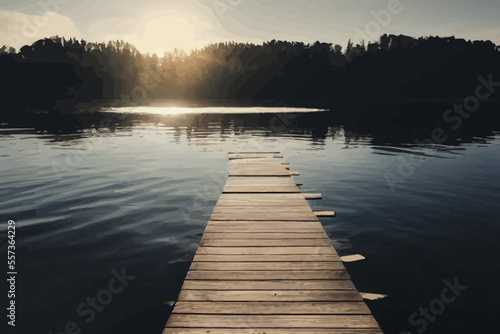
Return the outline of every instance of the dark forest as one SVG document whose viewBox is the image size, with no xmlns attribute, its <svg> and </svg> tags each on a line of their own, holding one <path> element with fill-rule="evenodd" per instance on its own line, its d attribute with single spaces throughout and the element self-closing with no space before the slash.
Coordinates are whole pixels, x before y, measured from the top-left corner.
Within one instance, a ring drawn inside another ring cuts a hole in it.
<svg viewBox="0 0 500 334">
<path fill-rule="evenodd" d="M 18 51 L 4 47 L 0 49 L 0 57 L 2 104 L 1 112 L 2 122 L 36 113 L 60 114 L 95 111 L 101 108 L 143 104 L 154 99 L 180 99 L 213 105 L 230 104 L 234 105 L 245 104 L 277 106 L 302 106 L 332 109 L 349 106 L 372 106 L 382 103 L 455 101 L 473 93 L 480 75 L 493 81 L 500 81 L 500 48 L 489 41 L 469 41 L 453 38 L 428 37 L 415 39 L 407 36 L 383 35 L 377 43 L 354 45 L 350 41 L 346 48 L 328 43 L 305 44 L 300 42 L 272 41 L 259 45 L 239 43 L 225 43 L 213 44 L 187 54 L 177 50 L 160 56 L 140 53 L 133 45 L 122 41 L 98 43 L 56 37 L 37 41 L 32 45 L 23 47 Z M 499 101 L 500 90 L 496 90 L 488 101 Z"/>
</svg>

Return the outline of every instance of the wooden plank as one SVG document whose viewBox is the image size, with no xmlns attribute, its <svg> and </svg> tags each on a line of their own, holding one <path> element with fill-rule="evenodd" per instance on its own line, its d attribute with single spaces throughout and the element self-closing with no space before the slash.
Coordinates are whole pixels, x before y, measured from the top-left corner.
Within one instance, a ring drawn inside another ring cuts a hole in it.
<svg viewBox="0 0 500 334">
<path fill-rule="evenodd" d="M 229 155 L 229 160 L 242 159 L 262 159 L 260 158 L 269 159 L 273 159 L 274 155 L 275 154 L 231 154 L 233 155 Z"/>
<path fill-rule="evenodd" d="M 371 315 L 220 315 L 184 314 L 172 314 L 167 325 L 175 327 L 209 327 L 232 328 L 238 329 L 243 328 L 277 327 L 284 328 L 360 328 L 377 328 L 378 324 Z"/>
<path fill-rule="evenodd" d="M 230 176 L 246 176 L 250 177 L 255 176 L 267 176 L 271 177 L 276 176 L 285 176 L 290 174 L 285 170 L 286 171 L 276 170 L 257 170 L 259 171 L 253 170 L 230 170 L 229 173 Z"/>
<path fill-rule="evenodd" d="M 253 164 L 249 164 L 231 165 L 228 170 L 232 170 L 236 171 L 238 170 L 245 171 L 254 170 L 252 171 L 269 170 L 286 171 L 286 167 L 281 164 L 277 163 L 270 163 L 266 164 L 258 164 L 260 165 Z"/>
<path fill-rule="evenodd" d="M 229 172 L 248 172 L 252 171 L 256 173 L 263 172 L 263 171 L 270 172 L 268 171 L 275 172 L 284 172 L 287 174 L 281 174 L 275 177 L 286 179 L 290 176 L 289 171 L 286 167 L 280 164 L 276 163 L 265 163 L 267 164 L 253 165 L 245 164 L 241 164 L 237 166 L 229 166 Z M 246 175 L 242 176 L 229 176 L 232 177 L 239 177 L 246 178 L 249 176 Z M 257 175 L 253 177 L 267 177 L 265 176 L 259 176 Z"/>
<path fill-rule="evenodd" d="M 235 227 L 246 228 L 262 228 L 266 227 L 287 229 L 288 228 L 306 228 L 321 227 L 322 229 L 322 224 L 318 220 L 314 221 L 246 221 L 242 220 L 232 221 L 223 221 L 216 220 L 208 222 L 207 227 L 214 228 L 231 228 Z"/>
<path fill-rule="evenodd" d="M 274 220 L 266 221 L 252 221 L 238 220 L 234 220 L 222 221 L 218 220 L 216 221 L 209 221 L 208 226 L 216 226 L 214 225 L 223 226 L 264 226 L 262 225 L 283 226 L 290 227 L 299 226 L 320 225 L 322 226 L 319 220 L 313 221 L 300 221 L 296 220 L 292 221 L 278 221 Z"/>
<path fill-rule="evenodd" d="M 294 302 L 317 302 L 322 301 L 331 302 L 335 301 L 354 302 L 364 301 L 357 291 L 315 290 L 181 290 L 177 300 L 182 301 L 238 301 L 242 302 L 253 301 L 266 301 L 277 302 L 281 301 Z M 279 327 L 283 327 L 281 323 Z"/>
<path fill-rule="evenodd" d="M 223 209 L 232 209 L 239 208 L 243 209 L 256 211 L 260 210 L 261 211 L 268 210 L 283 211 L 282 207 L 294 208 L 295 212 L 300 210 L 308 212 L 313 212 L 309 205 L 306 206 L 303 202 L 285 201 L 272 201 L 266 202 L 250 201 L 250 200 L 246 202 L 221 202 L 216 205 L 214 209 L 220 210 Z"/>
<path fill-rule="evenodd" d="M 223 194 L 226 195 L 233 195 L 233 198 L 223 197 L 225 198 L 220 198 L 217 204 L 239 204 L 248 205 L 248 203 L 257 204 L 265 204 L 280 205 L 290 203 L 289 205 L 308 205 L 308 203 L 304 201 L 304 195 L 297 193 L 272 193 L 254 194 L 239 193 L 235 194 Z M 291 196 L 273 196 L 275 195 L 293 195 Z M 244 196 L 237 196 L 239 195 L 246 195 Z M 299 196 L 303 198 L 297 197 Z"/>
<path fill-rule="evenodd" d="M 303 193 L 305 199 L 309 200 L 318 199 L 322 199 L 322 194 L 320 193 Z"/>
<path fill-rule="evenodd" d="M 229 152 L 227 153 L 228 155 L 237 154 L 243 155 L 248 154 L 279 154 L 282 152 L 276 151 L 263 151 L 247 152 L 243 151 L 239 152 L 234 151 L 236 152 Z"/>
<path fill-rule="evenodd" d="M 236 194 L 232 195 L 228 194 L 221 194 L 219 199 L 222 200 L 229 200 L 242 199 L 251 198 L 256 199 L 263 198 L 270 199 L 268 198 L 281 199 L 288 199 L 292 198 L 296 199 L 300 199 L 304 196 L 301 194 L 277 193 L 271 194 L 258 194 L 246 193 L 242 193 L 240 194 Z M 229 178 L 232 179 L 234 178 Z"/>
<path fill-rule="evenodd" d="M 258 201 L 281 200 L 293 200 L 291 199 L 300 200 L 303 204 L 304 194 L 302 193 L 267 193 L 260 194 L 246 193 L 230 194 L 226 194 L 222 193 L 219 198 L 219 201 L 237 201 L 254 200 Z"/>
<path fill-rule="evenodd" d="M 299 190 L 295 183 L 288 177 L 230 177 L 223 191 L 224 193 L 228 193 L 232 192 L 237 193 L 253 193 L 257 192 L 268 193 L 298 193 Z"/>
<path fill-rule="evenodd" d="M 283 221 L 288 220 L 292 221 L 296 220 L 311 221 L 317 221 L 317 217 L 314 213 L 304 212 L 288 212 L 290 213 L 282 212 L 274 212 L 265 213 L 267 212 L 246 213 L 229 212 L 225 213 L 212 213 L 210 220 L 245 220 L 268 221 L 272 220 Z"/>
<path fill-rule="evenodd" d="M 237 334 L 384 334 L 380 329 L 338 329 L 334 328 L 332 329 L 310 328 L 303 329 L 289 328 L 285 329 L 273 328 L 238 328 Z M 235 334 L 235 329 L 217 328 L 209 327 L 211 328 L 165 328 L 162 334 Z"/>
<path fill-rule="evenodd" d="M 226 281 L 220 280 L 216 281 L 212 280 L 188 280 L 183 283 L 182 290 L 355 290 L 353 283 L 349 280 L 297 280 L 263 281 L 243 281 L 239 280 L 233 281 Z"/>
<path fill-rule="evenodd" d="M 253 280 L 292 280 L 294 279 L 299 280 L 303 279 L 308 280 L 312 280 L 317 279 L 321 280 L 328 279 L 347 279 L 350 277 L 344 267 L 343 269 L 336 270 L 314 270 L 292 271 L 287 270 L 275 271 L 277 270 L 269 271 L 236 271 L 232 270 L 226 271 L 217 270 L 199 271 L 189 271 L 186 276 L 186 280 L 194 279 L 211 280 L 246 280 L 244 281 Z"/>
<path fill-rule="evenodd" d="M 318 222 L 317 216 L 312 211 L 310 212 L 298 210 L 292 210 L 288 211 L 284 210 L 262 209 L 254 209 L 257 211 L 252 211 L 252 209 L 241 208 L 241 209 L 218 210 L 213 212 L 211 217 L 218 217 L 215 219 L 211 218 L 211 220 L 231 220 L 235 221 L 244 220 L 251 221 L 256 220 L 273 221 L 294 221 L 298 220 Z M 221 219 L 226 216 L 234 218 L 228 219 Z M 292 219 L 294 215 L 296 218 Z M 268 217 L 268 219 L 264 218 Z"/>
<path fill-rule="evenodd" d="M 255 262 L 259 261 L 264 262 L 275 262 L 279 261 L 290 262 L 304 262 L 308 261 L 321 262 L 334 262 L 341 261 L 341 258 L 337 255 L 328 254 L 320 255 L 294 255 L 290 254 L 282 255 L 212 255 L 196 254 L 193 261 L 200 262 Z"/>
<path fill-rule="evenodd" d="M 236 302 L 201 302 L 179 301 L 174 308 L 173 313 L 192 314 L 277 314 L 371 314 L 369 309 L 364 302 L 303 302 L 299 303 L 295 302 L 248 302 L 244 303 Z"/>
<path fill-rule="evenodd" d="M 244 220 L 265 221 L 273 220 L 273 219 L 282 221 L 289 220 L 291 221 L 297 219 L 312 221 L 316 221 L 317 217 L 313 214 L 308 214 L 302 213 L 294 216 L 291 214 L 277 214 L 273 215 L 274 214 L 259 213 L 247 214 L 243 217 L 237 215 L 239 214 L 229 214 L 231 213 L 223 214 L 216 214 L 218 213 L 212 215 L 210 219 L 215 220 L 236 220 L 240 219 Z"/>
<path fill-rule="evenodd" d="M 236 246 L 251 247 L 264 247 L 287 246 L 330 246 L 329 240 L 325 239 L 274 239 L 267 239 L 263 240 L 259 239 L 234 239 L 230 240 L 224 239 L 202 239 L 199 246 L 214 247 L 232 247 Z"/>
<path fill-rule="evenodd" d="M 249 207 L 251 208 L 256 206 L 266 208 L 273 208 L 286 206 L 291 207 L 302 208 L 310 210 L 310 206 L 302 200 L 303 201 L 297 200 L 271 200 L 267 201 L 263 200 L 249 200 L 245 201 L 219 201 L 216 206 L 216 208 L 244 207 L 245 208 Z"/>
<path fill-rule="evenodd" d="M 288 172 L 284 166 L 276 164 L 270 164 L 266 165 L 262 165 L 258 166 L 253 165 L 249 165 L 231 166 L 229 169 L 230 174 L 233 173 L 238 172 L 242 172 L 246 174 L 251 172 L 256 173 L 275 172 L 279 173 L 284 176 L 289 176 L 291 172 Z"/>
<path fill-rule="evenodd" d="M 283 166 L 279 161 L 272 162 L 250 163 L 251 162 L 255 161 L 255 159 L 253 160 L 240 160 L 239 164 L 232 163 L 229 168 L 230 169 L 252 169 L 256 170 L 261 169 L 272 169 L 287 170 L 287 166 Z"/>
<path fill-rule="evenodd" d="M 287 232 L 301 233 L 302 232 L 312 232 L 323 233 L 323 229 L 322 226 L 310 225 L 309 226 L 304 224 L 305 225 L 293 226 L 294 227 L 287 226 L 283 227 L 277 226 L 260 226 L 250 227 L 245 225 L 241 226 L 233 225 L 228 225 L 224 226 L 218 225 L 208 225 L 206 229 L 205 228 L 205 233 L 217 232 L 222 233 L 234 232 L 245 233 L 251 233 L 260 232 L 258 233 L 267 232 L 274 232 L 274 233 L 286 231 Z"/>
<path fill-rule="evenodd" d="M 244 215 L 246 213 L 251 214 L 255 214 L 259 213 L 272 215 L 273 214 L 285 214 L 291 212 L 298 214 L 309 215 L 316 217 L 312 209 L 303 207 L 282 206 L 253 206 L 255 207 L 247 206 L 229 206 L 225 207 L 217 207 L 213 210 L 213 214 L 223 215 L 224 214 L 232 214 L 240 212 Z M 298 217 L 295 221 L 304 220 Z M 240 218 L 234 220 L 244 220 Z M 290 211 L 285 209 L 289 207 Z M 268 219 L 271 220 L 277 220 L 275 219 Z"/>
<path fill-rule="evenodd" d="M 310 207 L 307 203 L 304 198 L 300 199 L 292 198 L 272 199 L 274 198 L 258 198 L 258 195 L 271 195 L 274 193 L 262 193 L 260 194 L 254 194 L 257 196 L 254 198 L 249 198 L 235 199 L 231 200 L 227 199 L 219 200 L 216 205 L 216 207 L 241 206 L 241 207 L 264 206 L 268 206 L 272 207 L 277 206 L 296 206 L 303 207 L 307 206 Z M 287 193 L 293 195 L 298 195 L 298 193 Z M 231 195 L 237 195 L 242 193 L 236 193 Z"/>
<path fill-rule="evenodd" d="M 243 211 L 256 212 L 281 212 L 285 211 L 306 212 L 313 212 L 311 208 L 305 205 L 292 205 L 285 203 L 278 205 L 261 205 L 257 203 L 253 205 L 248 205 L 250 204 L 245 205 L 236 203 L 228 203 L 233 205 L 219 206 L 218 204 L 214 209 L 215 212 L 233 212 L 239 210 Z"/>
<path fill-rule="evenodd" d="M 271 189 L 264 185 L 265 186 L 254 185 L 256 186 L 249 185 L 251 186 L 229 187 L 224 188 L 223 192 L 226 193 L 298 193 L 300 192 L 299 188 L 295 185 L 292 186 L 274 187 Z"/>
<path fill-rule="evenodd" d="M 228 202 L 233 201 L 243 201 L 247 200 L 254 201 L 266 201 L 270 200 L 281 201 L 287 201 L 294 200 L 303 204 L 303 194 L 299 193 L 270 193 L 266 194 L 266 193 L 262 194 L 246 193 L 240 193 L 236 194 L 221 194 L 219 200 L 219 201 L 223 202 L 228 201 Z M 304 203 L 307 204 L 307 202 Z"/>
<path fill-rule="evenodd" d="M 278 213 L 285 213 L 289 212 L 300 213 L 314 213 L 310 207 L 302 206 L 296 206 L 284 205 L 282 206 L 259 206 L 255 207 L 249 206 L 228 206 L 224 207 L 216 206 L 213 211 L 213 213 L 221 214 L 228 213 L 236 213 L 241 212 L 242 214 L 249 213 L 271 213 L 269 214 Z"/>
<path fill-rule="evenodd" d="M 227 184 L 229 185 L 234 184 L 255 184 L 270 185 L 274 185 L 293 184 L 293 181 L 288 177 L 230 177 L 228 180 Z"/>
<path fill-rule="evenodd" d="M 218 239 L 277 239 L 322 239 L 327 238 L 325 232 L 302 232 L 296 233 L 292 232 L 286 233 L 274 233 L 268 232 L 258 233 L 260 232 L 252 233 L 233 233 L 229 232 L 223 233 L 214 232 L 210 233 L 203 233 L 203 240 Z"/>
<path fill-rule="evenodd" d="M 335 211 L 314 211 L 314 214 L 318 217 L 335 217 L 336 215 Z"/>
<path fill-rule="evenodd" d="M 346 262 L 355 262 L 360 261 L 365 259 L 365 257 L 359 254 L 352 254 L 354 255 L 350 255 L 341 257 L 341 261 L 345 263 Z"/>
<path fill-rule="evenodd" d="M 337 255 L 337 253 L 333 247 L 199 247 L 196 254 L 205 255 L 278 255 L 294 255 L 329 254 Z"/>
<path fill-rule="evenodd" d="M 252 169 L 257 170 L 260 168 L 264 169 L 269 168 L 273 169 L 286 170 L 286 166 L 283 165 L 277 161 L 276 162 L 266 163 L 261 163 L 259 164 L 251 163 L 231 164 L 229 168 L 232 169 Z"/>
<path fill-rule="evenodd" d="M 235 160 L 231 161 L 230 168 L 235 167 L 233 168 L 246 167 L 277 167 L 290 168 L 287 166 L 283 166 L 280 160 L 281 159 L 237 159 L 239 160 Z"/>
<path fill-rule="evenodd" d="M 273 271 L 288 270 L 292 271 L 297 270 L 333 270 L 344 269 L 342 262 L 330 262 L 192 262 L 190 270 L 206 270 L 215 271 L 219 270 L 228 271 L 230 270 L 235 271 L 242 270 L 240 271 L 257 270 Z"/>
</svg>

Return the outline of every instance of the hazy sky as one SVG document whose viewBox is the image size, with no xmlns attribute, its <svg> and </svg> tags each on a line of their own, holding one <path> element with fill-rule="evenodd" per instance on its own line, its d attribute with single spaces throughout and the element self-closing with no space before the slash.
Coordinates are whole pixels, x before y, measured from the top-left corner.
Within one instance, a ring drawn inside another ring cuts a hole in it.
<svg viewBox="0 0 500 334">
<path fill-rule="evenodd" d="M 375 40 L 383 33 L 405 34 L 418 37 L 433 35 L 461 37 L 467 39 L 488 39 L 500 45 L 500 0 L 316 0 L 140 0 L 0 0 L 0 45 L 19 47 L 41 38 L 55 35 L 82 38 L 91 41 L 103 41 L 121 39 L 131 42 L 144 52 L 156 52 L 160 55 L 177 47 L 189 50 L 209 43 L 223 41 L 260 42 L 274 39 L 310 42 L 319 41 L 337 43 L 345 46 L 349 38 L 356 40 L 364 39 Z"/>
</svg>

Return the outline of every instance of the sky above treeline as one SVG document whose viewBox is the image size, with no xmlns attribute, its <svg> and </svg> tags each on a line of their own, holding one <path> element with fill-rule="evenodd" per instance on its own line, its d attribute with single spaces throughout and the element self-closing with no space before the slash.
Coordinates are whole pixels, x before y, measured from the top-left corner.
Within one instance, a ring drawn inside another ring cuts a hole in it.
<svg viewBox="0 0 500 334">
<path fill-rule="evenodd" d="M 311 43 L 317 41 L 346 45 L 350 38 L 355 44 L 359 41 L 377 41 L 382 34 L 403 34 L 415 37 L 428 36 L 453 36 L 469 40 L 490 40 L 500 45 L 500 0 L 494 0 L 340 0 L 143 0 L 0 0 L 0 44 L 19 48 L 41 38 L 55 36 L 73 37 L 95 42 L 122 39 L 133 44 L 142 52 L 156 53 L 161 56 L 177 47 L 187 51 L 212 43 L 229 41 L 259 43 L 275 39 Z"/>
</svg>

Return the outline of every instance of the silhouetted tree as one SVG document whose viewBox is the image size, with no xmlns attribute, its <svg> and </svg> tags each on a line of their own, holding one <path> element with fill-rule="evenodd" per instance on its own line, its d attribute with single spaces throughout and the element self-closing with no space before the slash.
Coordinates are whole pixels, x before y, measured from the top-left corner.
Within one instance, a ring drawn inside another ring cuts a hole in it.
<svg viewBox="0 0 500 334">
<path fill-rule="evenodd" d="M 80 40 L 55 37 L 40 40 L 17 51 L 4 46 L 0 50 L 0 66 L 2 77 L 0 92 L 4 104 L 1 110 L 2 117 L 29 112 L 61 113 L 105 106 L 143 103 L 144 99 L 165 98 L 182 98 L 208 100 L 221 100 L 272 101 L 290 104 L 332 106 L 362 102 L 369 104 L 406 99 L 458 99 L 473 94 L 479 76 L 492 74 L 496 81 L 500 80 L 500 49 L 490 41 L 466 41 L 462 39 L 431 37 L 418 39 L 402 35 L 384 35 L 375 43 L 354 45 L 350 40 L 343 54 L 341 46 L 317 42 L 310 44 L 273 40 L 260 45 L 230 42 L 212 44 L 188 53 L 176 49 L 160 58 L 156 55 L 142 54 L 133 46 L 123 41 L 111 41 L 107 43 L 93 43 Z M 490 98 L 494 100 L 500 98 L 500 88 Z"/>
</svg>

